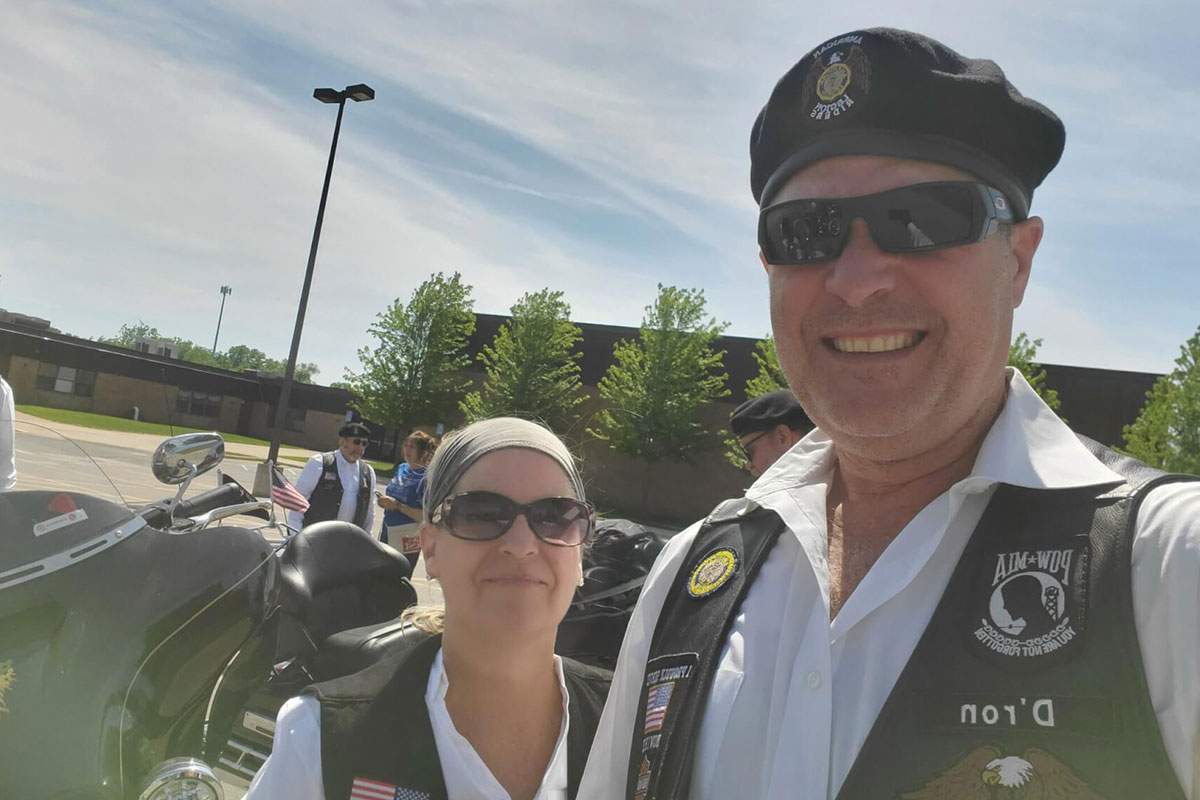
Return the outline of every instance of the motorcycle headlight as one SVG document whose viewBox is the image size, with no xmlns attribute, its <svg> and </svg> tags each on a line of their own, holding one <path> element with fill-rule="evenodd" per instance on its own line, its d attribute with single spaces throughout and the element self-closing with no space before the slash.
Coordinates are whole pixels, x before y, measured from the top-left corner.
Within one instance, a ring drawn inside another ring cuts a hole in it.
<svg viewBox="0 0 1200 800">
<path fill-rule="evenodd" d="M 179 757 L 165 761 L 149 774 L 138 800 L 224 800 L 224 792 L 221 784 L 210 767 L 201 760 L 188 757 Z"/>
</svg>

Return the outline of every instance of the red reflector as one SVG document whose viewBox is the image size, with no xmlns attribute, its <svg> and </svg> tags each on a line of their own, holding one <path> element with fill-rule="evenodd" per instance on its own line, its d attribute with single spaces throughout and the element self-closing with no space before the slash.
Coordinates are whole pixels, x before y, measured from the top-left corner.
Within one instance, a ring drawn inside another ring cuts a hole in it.
<svg viewBox="0 0 1200 800">
<path fill-rule="evenodd" d="M 48 510 L 58 514 L 66 514 L 71 512 L 77 510 L 77 506 L 71 494 L 59 493 L 52 498 L 48 505 Z"/>
</svg>

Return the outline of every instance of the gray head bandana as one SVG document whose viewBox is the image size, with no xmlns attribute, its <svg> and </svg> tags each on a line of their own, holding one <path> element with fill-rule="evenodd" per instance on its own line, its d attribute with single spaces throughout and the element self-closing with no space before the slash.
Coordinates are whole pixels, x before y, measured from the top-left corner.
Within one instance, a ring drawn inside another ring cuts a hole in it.
<svg viewBox="0 0 1200 800">
<path fill-rule="evenodd" d="M 468 469 L 483 455 L 500 449 L 519 448 L 537 451 L 554 459 L 568 476 L 577 500 L 586 500 L 582 479 L 571 453 L 557 436 L 543 426 L 519 418 L 501 417 L 479 421 L 449 435 L 438 448 L 427 470 L 423 506 L 428 514 L 442 504 Z"/>
</svg>

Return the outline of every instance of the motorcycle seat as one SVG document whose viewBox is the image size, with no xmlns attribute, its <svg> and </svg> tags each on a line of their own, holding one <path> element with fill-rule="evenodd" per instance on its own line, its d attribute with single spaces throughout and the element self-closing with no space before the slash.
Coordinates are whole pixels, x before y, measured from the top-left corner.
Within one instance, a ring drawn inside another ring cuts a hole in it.
<svg viewBox="0 0 1200 800">
<path fill-rule="evenodd" d="M 411 641 L 426 638 L 428 634 L 397 618 L 384 623 L 374 624 L 337 632 L 325 639 L 309 665 L 309 671 L 314 681 L 318 682 L 357 672 L 408 646 Z"/>
<path fill-rule="evenodd" d="M 287 542 L 279 559 L 281 586 L 280 606 L 301 621 L 311 643 L 321 643 L 335 632 L 394 620 L 403 609 L 416 602 L 416 593 L 409 580 L 411 568 L 406 558 L 396 550 L 378 541 L 353 524 L 339 521 L 327 521 L 308 526 Z"/>
</svg>

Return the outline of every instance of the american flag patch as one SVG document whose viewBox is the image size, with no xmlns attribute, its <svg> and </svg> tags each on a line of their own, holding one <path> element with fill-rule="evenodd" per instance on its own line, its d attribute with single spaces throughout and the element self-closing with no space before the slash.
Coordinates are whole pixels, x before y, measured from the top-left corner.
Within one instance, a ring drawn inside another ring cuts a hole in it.
<svg viewBox="0 0 1200 800">
<path fill-rule="evenodd" d="M 650 688 L 647 697 L 644 734 L 649 734 L 661 730 L 664 722 L 674 685 L 674 681 L 659 684 Z"/>
<path fill-rule="evenodd" d="M 352 784 L 350 796 L 351 800 L 431 800 L 430 794 L 426 792 L 403 788 L 390 783 L 359 777 L 355 777 Z"/>
</svg>

